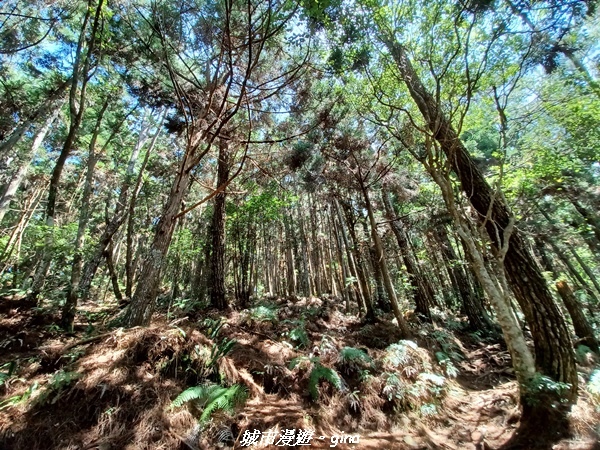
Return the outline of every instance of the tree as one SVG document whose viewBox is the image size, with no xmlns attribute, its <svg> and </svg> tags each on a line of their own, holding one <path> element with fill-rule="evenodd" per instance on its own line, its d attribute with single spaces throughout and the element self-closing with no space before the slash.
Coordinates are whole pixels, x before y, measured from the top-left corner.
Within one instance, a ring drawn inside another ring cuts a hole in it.
<svg viewBox="0 0 600 450">
<path fill-rule="evenodd" d="M 277 38 L 294 12 L 287 3 L 271 3 L 264 5 L 255 5 L 251 2 L 228 1 L 224 5 L 208 3 L 205 10 L 176 17 L 173 11 L 153 10 L 149 22 L 157 25 L 152 28 L 159 42 L 160 52 L 150 49 L 154 56 L 158 55 L 167 67 L 179 116 L 172 120 L 172 125 L 185 134 L 185 142 L 180 166 L 161 216 L 148 258 L 145 262 L 127 316 L 128 325 L 148 324 L 153 310 L 161 273 L 174 229 L 176 220 L 201 202 L 182 210 L 181 205 L 187 193 L 192 172 L 211 149 L 214 142 L 228 137 L 221 135 L 236 115 L 250 109 L 254 101 L 273 95 L 285 87 L 297 69 L 288 66 L 286 76 L 275 75 L 259 81 L 254 77 L 262 71 L 269 51 L 276 51 Z M 172 35 L 190 22 L 198 25 L 195 29 L 204 33 L 196 37 L 203 43 L 207 57 L 196 62 L 179 61 L 179 53 L 173 42 L 186 46 L 185 35 Z M 199 65 L 206 68 L 206 77 L 199 80 L 190 68 Z M 220 194 L 227 186 L 229 180 L 215 188 L 206 200 Z M 244 162 L 243 157 L 239 164 L 238 174 Z M 246 139 L 245 150 L 250 143 Z M 251 125 L 247 133 L 251 136 Z"/>
</svg>

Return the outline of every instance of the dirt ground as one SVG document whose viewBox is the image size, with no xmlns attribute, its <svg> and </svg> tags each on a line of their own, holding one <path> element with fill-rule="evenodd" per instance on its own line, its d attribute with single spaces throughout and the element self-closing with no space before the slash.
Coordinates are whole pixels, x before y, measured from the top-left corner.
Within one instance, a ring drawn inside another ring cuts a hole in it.
<svg viewBox="0 0 600 450">
<path fill-rule="evenodd" d="M 276 320 L 256 320 L 246 312 L 230 312 L 221 319 L 216 311 L 204 311 L 201 315 L 180 317 L 169 321 L 156 319 L 149 328 L 109 328 L 111 312 L 93 304 L 84 305 L 74 334 L 67 336 L 54 325 L 58 318 L 18 298 L 0 298 L 0 372 L 12 372 L 0 390 L 0 449 L 189 449 L 244 448 L 244 432 L 256 430 L 278 436 L 286 429 L 315 430 L 309 448 L 331 448 L 336 440 L 335 449 L 501 449 L 519 428 L 518 394 L 507 351 L 501 343 L 475 339 L 466 333 L 442 334 L 440 326 L 411 322 L 415 337 L 410 360 L 394 369 L 403 381 L 421 380 L 423 371 L 439 372 L 443 370 L 434 357 L 440 350 L 457 355 L 454 376 L 445 378 L 443 392 L 436 391 L 434 400 L 423 400 L 434 412 L 418 407 L 416 394 L 409 400 L 390 400 L 383 377 L 391 375 L 386 348 L 400 340 L 397 328 L 390 322 L 381 321 L 364 326 L 358 318 L 343 314 L 331 301 L 307 298 L 293 303 L 279 299 Z M 236 383 L 246 386 L 248 398 L 244 406 L 229 414 L 218 410 L 207 425 L 198 423 L 199 411 L 192 406 L 175 408 L 170 404 L 184 389 L 208 381 L 230 385 Z M 571 412 L 571 439 L 553 443 L 553 450 L 597 449 L 600 418 L 584 389 L 580 388 L 579 400 Z M 311 397 L 309 386 L 310 364 L 336 369 L 343 379 L 342 390 L 323 380 L 318 383 L 318 398 Z M 369 370 L 341 362 L 340 351 L 346 347 L 361 349 L 374 364 Z M 314 312 L 303 324 L 302 345 L 294 345 L 292 337 L 301 310 Z M 215 358 L 214 368 L 207 363 L 218 342 L 234 344 L 224 357 Z M 292 369 L 290 362 L 296 358 L 305 362 Z M 590 373 L 590 367 L 581 367 L 582 380 Z M 288 448 L 296 445 L 270 445 L 269 448 Z M 343 443 L 351 435 L 358 443 Z M 552 430 L 540 430 L 541 438 Z M 218 320 L 224 322 L 215 333 Z M 430 336 L 445 336 L 443 341 Z"/>
</svg>

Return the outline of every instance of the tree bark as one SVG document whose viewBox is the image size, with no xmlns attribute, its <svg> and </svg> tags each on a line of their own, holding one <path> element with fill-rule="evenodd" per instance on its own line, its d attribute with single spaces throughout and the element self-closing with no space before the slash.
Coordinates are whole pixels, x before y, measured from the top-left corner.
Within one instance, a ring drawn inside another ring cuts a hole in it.
<svg viewBox="0 0 600 450">
<path fill-rule="evenodd" d="M 524 314 L 534 340 L 536 366 L 543 374 L 557 381 L 570 384 L 570 388 L 566 395 L 566 399 L 570 404 L 576 400 L 578 383 L 574 355 L 568 330 L 566 324 L 534 259 L 527 247 L 518 229 L 514 229 L 510 237 L 510 244 L 504 241 L 504 234 L 511 223 L 511 214 L 503 198 L 495 193 L 471 158 L 467 150 L 436 100 L 424 87 L 413 67 L 403 46 L 392 38 L 384 37 L 384 42 L 395 61 L 401 76 L 433 136 L 439 143 L 453 170 L 459 178 L 462 189 L 482 220 L 494 247 L 499 250 L 508 245 L 504 261 L 507 279 Z M 527 413 L 532 417 L 548 408 L 547 404 L 535 410 L 528 409 Z M 560 424 L 565 425 L 566 411 L 561 410 L 557 417 Z"/>
<path fill-rule="evenodd" d="M 472 290 L 466 275 L 463 269 L 459 264 L 459 260 L 450 242 L 446 229 L 444 225 L 440 225 L 434 229 L 434 236 L 438 242 L 443 255 L 447 262 L 446 267 L 452 283 L 462 302 L 463 308 L 468 318 L 471 329 L 475 330 L 484 331 L 493 330 L 496 326 L 489 317 L 483 306 L 483 300 L 479 294 Z"/>
<path fill-rule="evenodd" d="M 224 190 L 215 196 L 214 207 L 211 231 L 212 231 L 211 262 L 211 278 L 209 284 L 209 292 L 211 304 L 215 307 L 222 310 L 226 309 L 228 305 L 226 300 L 225 283 L 225 226 L 226 216 L 225 212 L 226 196 L 226 192 Z M 218 164 L 217 171 L 217 186 L 221 186 L 228 181 L 230 172 L 230 152 L 227 141 L 222 138 L 219 142 Z"/>
<path fill-rule="evenodd" d="M 377 227 L 367 189 L 365 185 L 361 183 L 361 189 L 365 203 L 371 229 L 371 234 L 377 254 L 378 263 L 383 277 L 384 285 L 400 330 L 404 338 L 408 338 L 412 335 L 402 313 L 389 272 L 381 239 L 377 231 Z"/>
<path fill-rule="evenodd" d="M 594 331 L 582 311 L 579 303 L 568 284 L 564 281 L 556 281 L 556 288 L 567 309 L 572 320 L 574 329 L 576 334 L 581 340 L 581 342 L 597 353 L 599 352 L 599 343 L 594 334 Z"/>
<path fill-rule="evenodd" d="M 62 309 L 61 320 L 61 326 L 68 332 L 72 333 L 77 304 L 79 284 L 81 279 L 81 273 L 83 266 L 83 257 L 82 253 L 85 237 L 85 232 L 87 228 L 91 212 L 90 207 L 95 167 L 98 160 L 95 149 L 98 136 L 100 134 L 103 117 L 109 103 L 107 98 L 98 114 L 95 126 L 89 146 L 88 152 L 87 171 L 81 201 L 80 213 L 77 233 L 74 245 L 74 253 L 71 271 L 70 284 L 66 297 L 65 303 Z"/>
<path fill-rule="evenodd" d="M 150 322 L 155 306 L 156 295 L 160 285 L 162 272 L 176 223 L 176 216 L 181 209 L 183 200 L 188 190 L 191 170 L 180 170 L 176 176 L 162 214 L 152 243 L 142 269 L 135 292 L 126 314 L 125 319 L 128 326 L 147 326 Z"/>
<path fill-rule="evenodd" d="M 415 312 L 420 318 L 431 323 L 431 317 L 430 306 L 433 302 L 433 291 L 432 287 L 426 285 L 427 281 L 422 277 L 415 260 L 413 259 L 411 250 L 409 247 L 408 238 L 405 232 L 396 216 L 389 193 L 385 187 L 382 191 L 382 195 L 386 216 L 390 224 L 390 226 L 396 238 L 409 279 L 411 285 L 416 307 Z"/>
</svg>

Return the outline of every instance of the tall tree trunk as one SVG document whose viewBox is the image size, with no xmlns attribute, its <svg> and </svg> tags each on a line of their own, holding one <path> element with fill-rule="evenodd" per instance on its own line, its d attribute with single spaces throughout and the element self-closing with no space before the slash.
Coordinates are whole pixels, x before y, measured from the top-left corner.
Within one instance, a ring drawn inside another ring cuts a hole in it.
<svg viewBox="0 0 600 450">
<path fill-rule="evenodd" d="M 295 241 L 295 235 L 292 233 L 290 221 L 286 213 L 283 218 L 284 226 L 284 230 L 286 238 L 285 253 L 286 266 L 287 294 L 289 296 L 295 296 L 297 292 L 297 281 L 294 255 Z"/>
<path fill-rule="evenodd" d="M 359 243 L 355 228 L 355 218 L 349 203 L 336 200 L 335 205 L 343 240 L 348 253 L 347 255 L 350 272 L 358 279 L 359 287 L 358 303 L 360 308 L 364 309 L 366 316 L 372 320 L 375 316 L 374 311 L 370 316 L 368 312 L 370 307 L 372 310 L 372 298 L 368 283 L 365 263 L 359 247 Z M 345 232 L 344 223 L 340 209 L 340 204 L 344 211 L 344 216 L 346 220 L 346 225 L 350 239 L 349 239 Z"/>
<path fill-rule="evenodd" d="M 89 146 L 88 151 L 87 171 L 82 195 L 78 228 L 74 248 L 74 254 L 71 271 L 70 283 L 61 315 L 61 326 L 68 332 L 72 332 L 76 310 L 79 286 L 83 264 L 83 257 L 82 253 L 86 231 L 91 213 L 90 208 L 90 202 L 92 194 L 95 167 L 98 160 L 96 152 L 96 144 L 99 133 L 100 134 L 103 117 L 109 103 L 107 98 L 98 114 L 95 126 Z"/>
<path fill-rule="evenodd" d="M 513 226 L 512 216 L 503 198 L 493 190 L 471 158 L 450 122 L 442 111 L 441 106 L 425 88 L 413 67 L 403 46 L 388 36 L 383 39 L 397 65 L 399 72 L 433 136 L 438 141 L 452 168 L 458 177 L 463 191 L 484 222 L 493 245 L 498 251 L 508 245 L 504 260 L 507 279 L 524 314 L 534 340 L 536 365 L 542 373 L 556 381 L 570 384 L 570 389 L 565 394 L 568 405 L 576 401 L 578 383 L 574 355 L 567 326 L 537 265 L 518 229 L 514 229 L 510 235 L 510 243 L 504 241 L 504 236 Z M 547 413 L 557 418 L 557 425 L 566 430 L 566 408 L 552 408 L 548 402 L 543 402 L 534 407 L 530 404 L 523 405 L 523 412 L 527 418 L 524 423 L 534 424 L 538 421 L 543 421 Z M 555 401 L 561 401 L 557 393 Z"/>
<path fill-rule="evenodd" d="M 298 266 L 302 268 L 301 275 L 301 289 L 304 296 L 310 297 L 312 294 L 312 284 L 310 274 L 310 253 L 308 239 L 307 239 L 303 213 L 302 208 L 302 204 L 299 200 L 297 204 L 298 221 L 300 248 L 300 253 L 299 255 L 300 259 Z"/>
<path fill-rule="evenodd" d="M 375 283 L 375 302 L 381 310 L 389 312 L 391 309 L 388 303 L 385 292 L 382 275 L 378 261 L 377 251 L 374 246 L 369 247 L 369 251 L 371 258 L 371 264 L 373 271 L 373 275 Z"/>
<path fill-rule="evenodd" d="M 123 298 L 120 289 L 118 275 L 115 266 L 115 261 L 113 245 L 111 241 L 105 250 L 104 256 L 105 256 L 107 262 L 107 266 L 115 298 L 119 303 L 123 303 Z"/>
<path fill-rule="evenodd" d="M 124 178 L 112 217 L 108 219 L 106 226 L 83 269 L 78 294 L 83 300 L 87 299 L 92 282 L 108 247 L 114 235 L 120 228 L 126 219 L 133 213 L 141 185 L 144 172 L 160 131 L 160 125 L 164 119 L 163 115 L 156 131 L 147 149 L 142 163 L 137 175 L 136 181 L 128 202 L 128 197 L 133 181 L 136 164 L 143 146 L 146 141 L 146 130 L 142 131 L 137 143 L 131 153 Z M 127 224 L 132 226 L 128 229 L 126 255 L 126 271 L 128 282 L 133 283 L 133 252 L 131 246 L 132 242 L 133 220 Z M 108 141 L 115 135 L 119 128 L 116 127 Z"/>
<path fill-rule="evenodd" d="M 415 260 L 413 259 L 411 250 L 409 247 L 408 238 L 405 232 L 396 216 L 391 200 L 390 195 L 387 189 L 382 189 L 382 199 L 384 204 L 386 216 L 392 230 L 396 238 L 409 279 L 411 285 L 416 307 L 415 312 L 421 318 L 426 321 L 431 322 L 430 303 L 433 303 L 433 290 L 430 286 L 426 286 L 426 281 L 421 275 Z"/>
<path fill-rule="evenodd" d="M 372 207 L 366 186 L 361 183 L 361 189 L 365 203 L 371 229 L 371 233 L 374 245 L 377 252 L 377 259 L 382 275 L 387 294 L 391 304 L 394 315 L 396 319 L 402 335 L 407 339 L 412 334 L 403 316 L 389 272 L 382 242 L 377 230 L 377 226 Z M 370 313 L 374 316 L 374 312 Z"/>
<path fill-rule="evenodd" d="M 310 254 L 312 271 L 314 275 L 313 283 L 314 289 L 314 295 L 321 297 L 323 290 L 323 285 L 321 269 L 321 259 L 320 250 L 322 247 L 319 242 L 318 233 L 318 223 L 316 214 L 315 197 L 309 194 L 308 198 L 309 202 L 308 208 L 309 208 L 310 229 L 312 246 L 311 245 Z"/>
<path fill-rule="evenodd" d="M 209 292 L 211 304 L 215 307 L 222 310 L 226 309 L 228 305 L 226 300 L 225 283 L 225 215 L 226 193 L 224 190 L 215 196 L 214 207 L 211 231 L 212 231 L 211 262 L 211 278 L 209 282 Z M 230 151 L 228 147 L 228 142 L 224 139 L 220 139 L 219 144 L 218 164 L 217 171 L 217 186 L 221 186 L 228 181 L 230 172 Z"/>
<path fill-rule="evenodd" d="M 134 278 L 136 268 L 134 262 L 134 248 L 133 244 L 134 236 L 135 209 L 138 196 L 142 186 L 143 174 L 148 163 L 151 154 L 155 146 L 163 122 L 166 115 L 166 109 L 161 115 L 157 125 L 157 128 L 147 149 L 141 166 L 138 173 L 128 204 L 127 217 L 126 244 L 125 270 L 126 280 L 125 296 L 131 300 L 133 290 Z M 133 173 L 134 167 L 131 162 L 137 160 L 137 154 L 135 158 L 131 157 L 128 169 Z M 136 147 L 140 151 L 146 139 L 140 138 Z M 144 137 L 147 132 L 143 132 Z"/>
</svg>

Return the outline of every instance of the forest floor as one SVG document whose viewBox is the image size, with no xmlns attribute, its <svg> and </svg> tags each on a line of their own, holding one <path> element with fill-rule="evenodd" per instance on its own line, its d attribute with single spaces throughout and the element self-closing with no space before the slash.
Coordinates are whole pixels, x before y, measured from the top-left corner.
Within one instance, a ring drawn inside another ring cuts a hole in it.
<svg viewBox="0 0 600 450">
<path fill-rule="evenodd" d="M 106 309 L 91 303 L 82 306 L 74 335 L 66 335 L 55 326 L 57 317 L 18 298 L 0 297 L 0 376 L 5 373 L 0 392 L 0 449 L 187 449 L 246 448 L 245 432 L 261 431 L 263 438 L 276 436 L 274 448 L 300 447 L 300 441 L 279 441 L 287 429 L 314 431 L 310 448 L 369 449 L 500 449 L 518 429 L 517 387 L 504 344 L 487 340 L 475 334 L 448 331 L 449 318 L 441 325 L 410 322 L 415 336 L 412 342 L 401 341 L 397 327 L 386 321 L 365 325 L 355 316 L 347 315 L 327 299 L 278 300 L 240 312 L 219 313 L 211 310 L 168 320 L 155 320 L 149 328 L 122 329 L 107 326 L 115 309 Z M 248 400 L 232 413 L 217 410 L 206 425 L 199 424 L 200 405 L 194 402 L 175 408 L 171 402 L 186 388 L 208 382 L 228 386 L 236 382 L 247 387 Z M 600 417 L 584 388 L 580 388 L 579 400 L 570 413 L 572 438 L 552 444 L 553 449 L 597 449 Z M 588 363 L 579 367 L 583 385 L 592 368 Z M 553 430 L 540 430 L 540 439 L 549 435 Z M 264 440 L 251 448 L 267 448 Z"/>
</svg>

